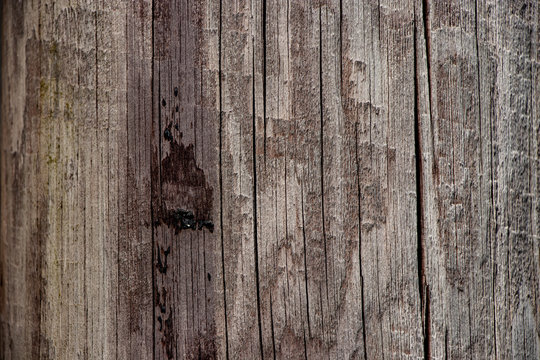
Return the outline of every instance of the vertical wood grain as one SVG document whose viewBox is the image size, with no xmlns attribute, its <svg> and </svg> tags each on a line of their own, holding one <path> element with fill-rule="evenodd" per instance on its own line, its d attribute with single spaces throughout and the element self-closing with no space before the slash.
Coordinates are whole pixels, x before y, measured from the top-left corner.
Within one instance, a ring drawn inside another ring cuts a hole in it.
<svg viewBox="0 0 540 360">
<path fill-rule="evenodd" d="M 39 13 L 36 4 L 4 2 L 2 6 L 2 117 L 1 200 L 1 271 L 2 357 L 13 358 L 17 356 L 29 358 L 38 358 L 40 354 L 41 295 L 44 289 L 41 280 L 43 250 L 45 243 L 42 236 L 47 230 L 47 221 L 48 207 L 46 194 L 36 191 L 31 192 L 26 189 L 46 190 L 42 161 L 45 157 L 40 142 L 40 115 L 39 111 L 40 81 L 40 66 L 35 60 L 40 54 L 38 34 L 35 26 L 38 22 Z"/>
<path fill-rule="evenodd" d="M 211 359 L 413 358 L 436 359 L 538 359 L 540 352 L 540 207 L 539 4 L 531 0 L 503 1 L 202 0 L 72 1 L 2 1 L 0 166 L 0 358 Z"/>
<path fill-rule="evenodd" d="M 119 154 L 118 169 L 119 178 L 118 183 L 118 282 L 118 305 L 117 359 L 134 358 L 149 359 L 154 357 L 154 343 L 153 332 L 148 330 L 154 326 L 152 305 L 153 301 L 152 242 L 151 219 L 151 154 L 153 114 L 152 109 L 152 69 L 153 55 L 152 18 L 153 14 L 152 1 L 134 1 L 126 5 L 125 20 L 125 52 L 118 61 L 126 66 L 126 88 L 122 95 L 126 102 L 124 109 L 125 122 L 121 126 L 121 131 L 118 137 L 118 150 Z"/>
<path fill-rule="evenodd" d="M 418 52 L 420 141 L 422 152 L 423 235 L 425 243 L 427 293 L 429 297 L 430 356 L 435 358 L 538 358 L 540 342 L 538 326 L 539 274 L 538 245 L 538 115 L 537 110 L 538 4 L 531 2 L 425 2 L 416 4 Z"/>
<path fill-rule="evenodd" d="M 12 54 L 2 65 L 2 358 L 116 358 L 133 357 L 150 358 L 152 354 L 151 327 L 151 247 L 150 224 L 150 199 L 148 146 L 138 146 L 150 140 L 145 122 L 150 125 L 150 82 L 134 85 L 137 70 L 128 74 L 128 39 L 140 44 L 140 63 L 151 65 L 151 46 L 140 32 L 133 36 L 138 20 L 144 22 L 145 10 L 118 2 L 89 2 L 45 1 L 7 2 L 3 3 L 3 34 L 2 55 Z M 128 95 L 129 88 L 145 90 L 144 96 Z M 151 6 L 147 5 L 147 24 L 151 24 Z"/>
<path fill-rule="evenodd" d="M 210 51 L 215 49 L 218 13 L 215 4 L 206 2 L 179 1 L 154 1 L 153 18 L 153 80 L 152 162 L 152 207 L 153 265 L 154 358 L 215 358 L 221 342 L 217 340 L 216 317 L 220 315 L 221 294 L 219 245 L 219 202 L 218 161 L 219 131 L 217 54 Z"/>
</svg>

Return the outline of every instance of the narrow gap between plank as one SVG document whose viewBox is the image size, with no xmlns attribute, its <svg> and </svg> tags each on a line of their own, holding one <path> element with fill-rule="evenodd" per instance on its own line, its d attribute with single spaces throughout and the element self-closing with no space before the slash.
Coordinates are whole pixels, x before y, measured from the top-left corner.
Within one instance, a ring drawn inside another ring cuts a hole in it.
<svg viewBox="0 0 540 360">
<path fill-rule="evenodd" d="M 416 205 L 417 221 L 417 251 L 418 273 L 418 283 L 421 309 L 421 313 L 423 333 L 423 345 L 424 359 L 429 359 L 431 352 L 430 337 L 430 320 L 429 287 L 426 280 L 426 252 L 424 240 L 423 228 L 424 224 L 423 220 L 424 214 L 423 183 L 422 151 L 421 142 L 421 124 L 419 104 L 419 89 L 418 68 L 419 64 L 418 59 L 418 52 L 416 8 L 415 8 L 413 21 L 414 21 L 413 37 L 414 47 L 414 127 L 415 154 L 416 186 L 416 194 L 417 201 Z M 424 27 L 424 32 L 426 32 L 427 21 L 428 23 L 426 6 L 427 1 L 423 0 L 424 3 L 422 11 Z M 429 57 L 428 55 L 427 69 L 429 75 Z M 426 38 L 426 49 L 429 46 Z"/>
<path fill-rule="evenodd" d="M 361 233 L 362 221 L 361 210 L 362 212 L 361 203 L 361 196 L 360 173 L 360 168 L 358 152 L 358 123 L 355 123 L 355 155 L 357 171 L 357 175 L 358 209 L 358 228 L 359 266 L 359 273 L 361 289 L 361 305 L 362 327 L 362 333 L 364 356 L 364 360 L 367 360 L 366 328 L 365 311 L 364 288 L 364 280 L 362 268 L 362 238 Z"/>
<path fill-rule="evenodd" d="M 252 38 L 252 147 L 253 181 L 253 221 L 254 243 L 254 257 L 255 265 L 256 287 L 257 315 L 258 323 L 259 343 L 261 359 L 264 359 L 264 353 L 262 332 L 261 319 L 260 281 L 259 268 L 258 249 L 257 202 L 257 183 L 256 140 L 256 114 L 255 91 L 255 53 L 254 38 Z"/>
<path fill-rule="evenodd" d="M 264 162 L 266 167 L 267 151 L 267 118 L 266 114 L 267 92 L 266 76 L 267 68 L 267 47 L 266 24 L 267 15 L 266 12 L 266 0 L 262 0 L 262 31 L 263 53 L 263 60 L 262 58 L 263 66 L 263 74 L 262 78 L 263 94 L 263 107 L 264 139 L 263 138 L 264 144 Z"/>
<path fill-rule="evenodd" d="M 303 241 L 304 269 L 305 290 L 306 294 L 306 312 L 307 316 L 308 334 L 311 339 L 311 327 L 310 323 L 309 304 L 308 280 L 307 259 L 307 250 L 306 243 L 305 224 L 304 205 L 303 182 L 301 184 L 301 204 L 302 226 Z M 306 354 L 307 359 L 307 351 L 305 348 Z"/>
</svg>

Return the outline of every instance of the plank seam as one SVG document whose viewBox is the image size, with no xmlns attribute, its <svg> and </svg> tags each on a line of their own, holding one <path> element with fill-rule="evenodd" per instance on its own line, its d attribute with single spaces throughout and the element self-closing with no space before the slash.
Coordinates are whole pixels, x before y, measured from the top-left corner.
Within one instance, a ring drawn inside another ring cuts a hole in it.
<svg viewBox="0 0 540 360">
<path fill-rule="evenodd" d="M 423 173 L 422 160 L 421 131 L 419 101 L 418 66 L 418 54 L 416 9 L 415 7 L 413 35 L 414 49 L 413 55 L 414 59 L 414 128 L 415 154 L 416 188 L 417 241 L 418 282 L 421 310 L 423 341 L 423 345 L 424 359 L 429 359 L 431 353 L 430 336 L 430 318 L 429 295 L 429 286 L 426 280 L 426 254 L 423 230 L 424 203 L 423 194 Z M 424 31 L 426 31 L 427 13 L 424 5 L 423 12 Z M 428 59 L 428 74 L 429 72 L 429 57 Z"/>
<path fill-rule="evenodd" d="M 259 343 L 261 359 L 264 359 L 263 340 L 262 334 L 261 317 L 260 282 L 259 268 L 258 249 L 257 214 L 257 184 L 256 141 L 256 114 L 255 91 L 255 57 L 254 38 L 252 38 L 252 134 L 253 178 L 253 213 L 254 259 L 256 283 L 256 293 L 257 309 L 258 329 Z"/>
</svg>

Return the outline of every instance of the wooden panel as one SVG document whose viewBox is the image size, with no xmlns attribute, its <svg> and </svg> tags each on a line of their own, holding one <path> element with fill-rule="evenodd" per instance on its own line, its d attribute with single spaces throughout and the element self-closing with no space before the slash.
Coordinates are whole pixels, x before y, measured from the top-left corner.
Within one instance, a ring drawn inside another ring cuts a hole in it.
<svg viewBox="0 0 540 360">
<path fill-rule="evenodd" d="M 493 319 L 492 277 L 493 269 L 491 256 L 489 183 L 481 179 L 489 180 L 490 161 L 483 147 L 484 141 L 489 147 L 489 132 L 482 128 L 482 111 L 479 100 L 478 57 L 478 33 L 475 2 L 449 2 L 445 4 L 428 4 L 422 11 L 424 18 L 418 22 L 419 35 L 427 39 L 427 58 L 430 74 L 428 111 L 431 119 L 423 117 L 422 150 L 429 155 L 423 180 L 425 205 L 424 239 L 426 243 L 426 278 L 429 307 L 431 342 L 431 356 L 438 358 L 488 358 L 493 355 L 494 341 L 491 323 Z"/>
<path fill-rule="evenodd" d="M 47 230 L 48 203 L 47 194 L 42 194 L 46 177 L 43 163 L 45 159 L 40 141 L 40 66 L 36 60 L 40 55 L 38 34 L 33 29 L 39 18 L 39 11 L 37 4 L 8 2 L 2 2 L 2 54 L 1 153 L 0 213 L 1 217 L 0 250 L 1 264 L 0 299 L 1 321 L 1 353 L 3 358 L 38 358 L 40 354 L 41 295 L 44 286 L 41 281 L 42 259 L 45 243 L 43 235 Z"/>
<path fill-rule="evenodd" d="M 539 37 L 540 11 L 538 1 L 505 1 L 240 0 L 34 1 L 2 1 L 0 198 L 0 358 L 121 358 L 335 358 L 538 359 L 540 351 L 540 195 Z"/>
<path fill-rule="evenodd" d="M 252 18 L 251 1 L 222 2 L 220 16 L 220 70 L 221 74 L 220 101 L 221 116 L 220 121 L 220 164 L 222 215 L 221 231 L 223 240 L 225 299 L 229 356 L 240 359 L 260 356 L 262 352 L 260 318 L 259 270 L 257 249 L 256 204 L 255 194 L 256 184 L 254 157 L 254 123 L 255 119 L 254 86 L 254 59 L 253 46 L 255 26 Z"/>
<path fill-rule="evenodd" d="M 154 326 L 152 306 L 153 283 L 152 279 L 152 240 L 150 203 L 151 199 L 151 164 L 152 98 L 151 94 L 152 84 L 152 1 L 128 2 L 126 8 L 125 43 L 125 52 L 119 60 L 126 63 L 126 91 L 122 94 L 125 99 L 125 121 L 119 130 L 121 135 L 117 138 L 119 155 L 118 172 L 119 176 L 118 187 L 119 226 L 118 231 L 118 309 L 117 358 L 122 359 L 135 358 L 148 359 L 153 358 L 154 348 L 154 340 L 151 330 Z"/>
<path fill-rule="evenodd" d="M 419 280 L 422 270 L 418 255 L 417 209 L 415 150 L 415 117 L 414 6 L 409 2 L 403 1 L 359 3 L 344 1 L 342 14 L 355 14 L 350 17 L 343 16 L 342 37 L 342 100 L 346 120 L 355 122 L 359 206 L 360 276 L 363 298 L 365 357 L 370 358 L 418 357 L 423 355 L 423 341 L 421 311 L 422 304 Z"/>
<path fill-rule="evenodd" d="M 217 36 L 216 9 L 209 2 L 173 1 L 158 1 L 154 3 L 153 82 L 152 165 L 153 272 L 154 342 L 155 358 L 214 358 L 218 348 L 214 315 L 221 307 L 219 272 L 221 268 L 217 251 L 220 237 L 219 222 L 218 142 L 219 138 L 217 63 L 216 55 L 208 53 Z M 214 291 L 216 281 L 218 289 Z"/>
<path fill-rule="evenodd" d="M 528 1 L 504 1 L 490 3 L 491 7 L 480 8 L 481 17 L 488 20 L 484 31 L 489 39 L 485 51 L 486 62 L 496 59 L 496 75 L 494 89 L 482 92 L 493 113 L 491 119 L 493 188 L 492 192 L 494 209 L 495 230 L 493 235 L 494 287 L 496 356 L 503 358 L 540 358 L 540 205 L 539 171 L 540 161 L 539 146 L 540 142 L 539 89 L 539 45 L 540 3 Z M 498 21 L 493 21 L 489 13 L 494 13 Z M 486 68 L 484 73 L 488 80 L 490 75 Z M 506 31 L 499 31 L 501 25 Z M 493 98 L 488 98 L 489 93 Z"/>
<path fill-rule="evenodd" d="M 256 126 L 257 196 L 257 217 L 261 286 L 262 326 L 264 330 L 265 357 L 278 357 L 302 358 L 319 353 L 322 357 L 327 353 L 329 301 L 327 283 L 327 258 L 322 211 L 321 184 L 321 102 L 320 53 L 318 49 L 320 42 L 320 5 L 316 2 L 269 1 L 262 9 L 262 25 L 263 51 L 256 53 L 256 63 L 263 65 L 263 88 L 258 91 L 259 104 Z"/>
<path fill-rule="evenodd" d="M 538 253 L 538 146 L 537 86 L 538 4 L 529 2 L 451 2 L 418 3 L 417 23 L 419 88 L 420 144 L 422 151 L 422 197 L 424 201 L 422 235 L 425 243 L 426 279 L 426 293 L 429 302 L 427 331 L 429 335 L 429 355 L 434 358 L 537 358 L 539 349 L 538 290 L 539 264 Z"/>
<path fill-rule="evenodd" d="M 150 186 L 149 146 L 134 145 L 149 143 L 149 127 L 139 126 L 145 119 L 150 124 L 150 102 L 149 89 L 145 94 L 128 95 L 127 88 L 138 89 L 134 72 L 127 73 L 127 64 L 134 65 L 127 55 L 126 38 L 141 46 L 129 52 L 141 51 L 140 64 L 151 65 L 151 37 L 146 39 L 146 50 L 140 33 L 127 37 L 126 30 L 135 30 L 137 21 L 151 23 L 151 6 L 141 9 L 128 8 L 119 2 L 28 1 L 24 2 L 4 2 L 2 56 L 2 247 L 2 358 L 101 358 L 152 357 L 151 318 L 152 285 L 151 281 Z"/>
</svg>

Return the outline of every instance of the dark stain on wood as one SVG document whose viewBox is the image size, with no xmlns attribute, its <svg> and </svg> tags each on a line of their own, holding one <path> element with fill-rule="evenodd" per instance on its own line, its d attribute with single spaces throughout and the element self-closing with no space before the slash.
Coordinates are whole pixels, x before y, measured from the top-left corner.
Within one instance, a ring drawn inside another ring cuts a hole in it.
<svg viewBox="0 0 540 360">
<path fill-rule="evenodd" d="M 205 333 L 198 332 L 193 341 L 190 345 L 187 352 L 188 356 L 187 359 L 209 360 L 217 358 L 217 352 L 215 342 L 215 331 L 211 330 L 211 332 Z"/>
<path fill-rule="evenodd" d="M 179 208 L 178 209 L 166 210 L 162 218 L 163 223 L 167 224 L 170 228 L 174 228 L 176 235 L 182 230 L 202 230 L 206 227 L 210 232 L 214 232 L 214 223 L 210 220 L 196 219 L 192 211 Z M 158 262 L 160 260 L 158 256 Z"/>
<path fill-rule="evenodd" d="M 171 130 L 172 123 L 170 123 L 164 131 L 164 138 L 168 141 L 172 142 L 174 138 L 173 137 Z"/>
<path fill-rule="evenodd" d="M 206 227 L 211 233 L 212 233 L 214 229 L 214 225 L 212 221 L 208 220 L 199 220 L 198 223 L 198 230 L 201 230 Z"/>
<path fill-rule="evenodd" d="M 163 191 L 161 213 L 159 217 L 160 222 L 174 228 L 176 233 L 182 230 L 201 230 L 205 228 L 213 233 L 214 225 L 211 217 L 212 209 L 213 189 L 208 183 L 204 171 L 198 166 L 196 162 L 193 144 L 185 145 L 175 140 L 170 129 L 171 125 L 169 123 L 168 132 L 165 136 L 170 138 L 170 150 L 168 154 L 161 162 L 161 180 Z"/>
<path fill-rule="evenodd" d="M 166 313 L 167 301 L 167 297 L 168 293 L 165 287 L 161 287 L 161 292 L 159 291 L 155 291 L 155 298 L 154 300 L 162 315 Z"/>
<path fill-rule="evenodd" d="M 167 258 L 170 252 L 170 245 L 164 252 L 162 248 L 158 249 L 157 255 L 158 255 L 156 267 L 160 273 L 165 274 L 167 270 Z M 162 259 L 161 254 L 163 251 L 163 258 L 163 262 Z"/>
<path fill-rule="evenodd" d="M 174 355 L 176 344 L 174 336 L 173 320 L 172 311 L 172 307 L 169 310 L 169 315 L 163 323 L 162 332 L 163 330 L 162 344 L 166 352 L 168 360 L 174 358 Z"/>
<path fill-rule="evenodd" d="M 170 55 L 171 49 L 171 45 L 169 41 L 166 41 L 170 38 L 167 36 L 171 31 L 171 3 L 168 1 L 155 1 L 153 4 L 153 20 L 156 25 L 154 28 L 154 38 L 153 43 L 155 51 L 154 55 L 156 59 L 165 59 Z"/>
<path fill-rule="evenodd" d="M 179 185 L 198 188 L 203 187 L 208 187 L 204 173 L 202 169 L 198 167 L 196 163 L 193 143 L 186 146 L 185 146 L 175 140 L 171 141 L 170 153 L 161 161 L 162 169 L 162 183 L 175 183 Z M 212 189 L 209 188 L 205 190 L 210 192 L 211 196 Z M 212 204 L 200 204 L 207 206 Z"/>
</svg>

